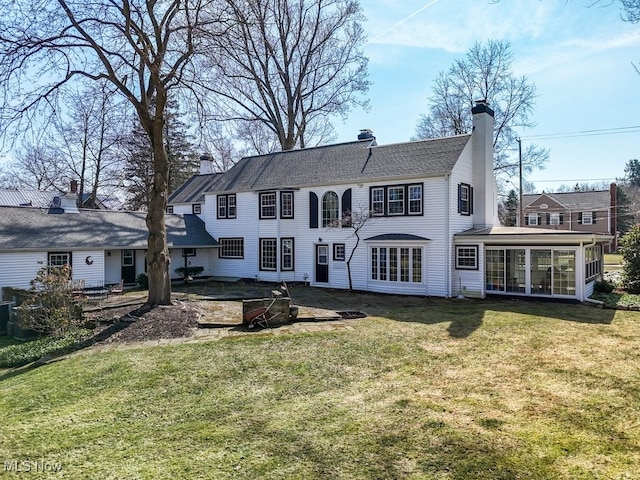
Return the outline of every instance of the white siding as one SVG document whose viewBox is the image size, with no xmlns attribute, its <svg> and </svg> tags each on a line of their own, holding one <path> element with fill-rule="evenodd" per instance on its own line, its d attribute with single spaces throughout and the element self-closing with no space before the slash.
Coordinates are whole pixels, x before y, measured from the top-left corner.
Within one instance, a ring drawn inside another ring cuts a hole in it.
<svg viewBox="0 0 640 480">
<path fill-rule="evenodd" d="M 111 250 L 105 252 L 104 269 L 105 267 L 105 284 L 113 284 L 118 283 L 122 279 L 121 268 L 121 250 Z"/>
<path fill-rule="evenodd" d="M 72 276 L 74 280 L 84 280 L 86 286 L 96 286 L 105 284 L 105 255 L 103 251 L 96 250 L 94 251 L 78 251 L 72 252 Z"/>
<path fill-rule="evenodd" d="M 211 263 L 211 251 L 216 249 L 202 248 L 196 248 L 196 255 L 192 256 L 186 257 L 186 262 L 188 267 L 202 266 L 204 269 L 201 275 L 206 276 L 214 275 Z M 171 258 L 170 273 L 171 278 L 181 278 L 181 275 L 174 271 L 178 268 L 185 266 L 185 259 L 182 248 L 172 248 L 170 258 Z M 145 264 L 141 262 L 141 266 Z"/>
<path fill-rule="evenodd" d="M 0 289 L 6 287 L 22 288 L 26 289 L 30 287 L 30 282 L 36 275 L 39 269 L 47 265 L 47 252 L 12 252 L 10 253 L 0 253 L 0 272 L 2 272 L 0 279 Z"/>
</svg>

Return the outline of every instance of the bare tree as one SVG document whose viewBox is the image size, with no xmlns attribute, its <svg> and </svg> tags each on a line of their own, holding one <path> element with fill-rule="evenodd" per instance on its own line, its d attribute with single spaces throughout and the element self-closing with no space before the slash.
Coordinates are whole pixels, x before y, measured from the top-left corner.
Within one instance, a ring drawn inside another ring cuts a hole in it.
<svg viewBox="0 0 640 480">
<path fill-rule="evenodd" d="M 205 30 L 212 30 L 219 17 L 215 0 L 100 0 L 89 2 L 82 0 L 60 0 L 44 3 L 38 0 L 0 0 L 0 84 L 2 88 L 0 120 L 5 136 L 19 126 L 32 125 L 54 110 L 59 92 L 81 79 L 107 82 L 133 106 L 142 128 L 149 137 L 153 150 L 153 186 L 147 219 L 149 232 L 147 255 L 149 290 L 146 307 L 171 304 L 171 288 L 169 270 L 170 259 L 166 242 L 165 212 L 168 184 L 169 166 L 164 140 L 165 105 L 171 93 L 192 86 L 195 69 L 191 67 L 202 46 L 200 39 Z"/>
<path fill-rule="evenodd" d="M 353 291 L 351 267 L 351 262 L 361 240 L 360 233 L 364 227 L 373 217 L 370 211 L 361 205 L 358 210 L 345 211 L 340 219 L 335 220 L 328 225 L 329 228 L 350 228 L 353 230 L 352 235 L 356 237 L 356 241 L 352 248 L 346 261 L 349 286 L 349 290 Z"/>
<path fill-rule="evenodd" d="M 429 113 L 422 115 L 418 121 L 415 138 L 430 138 L 467 133 L 472 130 L 472 117 L 470 112 L 475 100 L 483 99 L 487 101 L 495 113 L 494 138 L 494 169 L 497 175 L 504 178 L 517 177 L 519 162 L 515 145 L 518 137 L 513 127 L 527 128 L 536 125 L 531 118 L 535 103 L 536 93 L 535 86 L 524 77 L 516 77 L 512 71 L 512 56 L 509 43 L 502 41 L 489 41 L 485 44 L 476 43 L 462 59 L 456 60 L 447 72 L 440 72 L 434 83 L 433 95 L 429 98 Z M 528 174 L 535 169 L 541 168 L 548 159 L 549 151 L 530 144 L 523 152 L 523 171 Z"/>
<path fill-rule="evenodd" d="M 62 166 L 64 162 L 57 149 L 51 147 L 47 140 L 41 138 L 25 138 L 22 143 L 15 151 L 15 156 L 2 173 L 0 177 L 0 182 L 4 188 L 19 189 L 29 189 L 41 191 L 54 191 L 60 193 L 65 192 L 69 185 L 66 179 L 65 172 Z"/>
<path fill-rule="evenodd" d="M 219 119 L 233 121 L 254 145 L 264 151 L 264 134 L 266 130 L 283 151 L 326 141 L 330 131 L 327 118 L 334 115 L 345 116 L 354 105 L 367 106 L 359 96 L 368 90 L 367 60 L 362 51 L 364 40 L 361 9 L 357 0 L 226 0 L 231 29 L 211 44 L 211 67 L 217 74 L 216 79 L 208 83 L 208 88 L 213 92 Z"/>
</svg>

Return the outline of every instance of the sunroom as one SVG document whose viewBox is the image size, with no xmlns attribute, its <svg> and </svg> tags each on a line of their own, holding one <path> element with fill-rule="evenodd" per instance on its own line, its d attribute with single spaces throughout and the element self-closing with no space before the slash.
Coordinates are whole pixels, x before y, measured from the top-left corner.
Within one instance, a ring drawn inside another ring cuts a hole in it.
<svg viewBox="0 0 640 480">
<path fill-rule="evenodd" d="M 581 232 L 501 227 L 496 227 L 488 229 L 466 231 L 455 236 L 454 243 L 455 254 L 454 275 L 458 280 L 462 295 L 467 290 L 476 296 L 497 295 L 545 297 L 583 301 L 592 294 L 595 281 L 602 278 L 603 258 L 603 247 L 611 241 L 611 236 Z"/>
</svg>

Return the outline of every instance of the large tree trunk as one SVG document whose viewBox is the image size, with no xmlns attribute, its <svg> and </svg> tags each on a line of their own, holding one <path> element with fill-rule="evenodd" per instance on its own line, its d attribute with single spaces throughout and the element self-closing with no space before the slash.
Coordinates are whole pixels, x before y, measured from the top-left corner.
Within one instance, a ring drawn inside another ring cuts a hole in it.
<svg viewBox="0 0 640 480">
<path fill-rule="evenodd" d="M 165 214 L 167 202 L 169 163 L 163 140 L 164 119 L 161 113 L 155 116 L 153 120 L 151 139 L 154 155 L 154 179 L 148 206 L 148 213 L 146 219 L 149 232 L 148 243 L 148 248 L 146 256 L 149 285 L 148 297 L 145 307 L 150 308 L 160 305 L 171 305 L 170 258 L 167 245 L 165 218 Z M 158 105 L 156 105 L 157 110 L 161 111 Z"/>
</svg>

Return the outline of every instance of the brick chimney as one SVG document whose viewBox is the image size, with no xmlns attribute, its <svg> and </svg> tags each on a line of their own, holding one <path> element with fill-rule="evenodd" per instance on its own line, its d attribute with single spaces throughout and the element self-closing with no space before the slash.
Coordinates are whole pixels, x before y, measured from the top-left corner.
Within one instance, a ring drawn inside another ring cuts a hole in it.
<svg viewBox="0 0 640 480">
<path fill-rule="evenodd" d="M 482 228 L 500 225 L 498 214 L 497 187 L 494 174 L 493 145 L 494 111 L 490 108 L 485 100 L 478 100 L 472 110 L 473 120 L 472 143 L 472 172 L 474 193 L 473 197 L 474 205 L 474 227 Z"/>
</svg>

